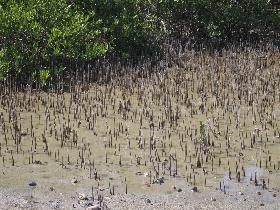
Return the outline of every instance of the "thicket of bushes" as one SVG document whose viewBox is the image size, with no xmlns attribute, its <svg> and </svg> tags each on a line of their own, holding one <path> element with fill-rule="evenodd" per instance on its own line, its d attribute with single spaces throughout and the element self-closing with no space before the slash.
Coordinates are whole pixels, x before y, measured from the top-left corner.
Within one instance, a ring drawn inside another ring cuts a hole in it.
<svg viewBox="0 0 280 210">
<path fill-rule="evenodd" d="M 125 58 L 145 53 L 149 55 L 158 50 L 166 37 L 193 37 L 193 39 L 214 39 L 226 41 L 245 40 L 250 38 L 263 39 L 274 38 L 279 32 L 280 19 L 279 4 L 277 0 L 27 0 L 0 0 L 0 79 L 5 79 L 8 74 L 17 76 L 24 80 L 31 80 L 45 83 L 49 77 L 59 74 L 66 68 L 66 61 L 89 61 L 113 53 Z"/>
</svg>

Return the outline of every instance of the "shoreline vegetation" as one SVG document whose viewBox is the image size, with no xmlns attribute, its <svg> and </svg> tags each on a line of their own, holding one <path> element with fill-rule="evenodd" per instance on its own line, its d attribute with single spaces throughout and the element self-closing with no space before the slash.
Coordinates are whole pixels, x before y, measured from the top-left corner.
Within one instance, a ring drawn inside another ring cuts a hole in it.
<svg viewBox="0 0 280 210">
<path fill-rule="evenodd" d="M 122 75 L 116 76 L 120 66 L 115 66 L 108 81 L 93 82 L 88 85 L 72 83 L 67 91 L 62 91 L 62 87 L 52 86 L 46 91 L 41 91 L 30 86 L 23 91 L 12 83 L 2 84 L 0 90 L 0 173 L 0 202 L 5 208 L 32 209 L 126 209 L 187 209 L 191 208 L 244 209 L 277 209 L 279 205 L 279 153 L 280 149 L 279 132 L 280 77 L 279 66 L 280 54 L 273 44 L 259 49 L 247 47 L 242 50 L 230 49 L 214 53 L 185 50 L 171 66 L 163 71 L 149 71 L 151 66 L 135 71 L 130 68 Z"/>
<path fill-rule="evenodd" d="M 145 209 L 280 209 L 280 203 L 280 155 L 280 59 L 279 42 L 280 4 L 274 0 L 176 0 L 172 1 L 150 0 L 84 0 L 28 0 L 0 0 L 0 209 L 84 209 L 88 210 Z"/>
<path fill-rule="evenodd" d="M 116 60 L 122 63 L 139 64 L 147 60 L 158 64 L 164 57 L 173 55 L 166 51 L 166 46 L 173 42 L 180 42 L 183 48 L 189 43 L 191 47 L 198 50 L 204 47 L 211 51 L 233 46 L 247 44 L 258 47 L 258 44 L 271 42 L 279 45 L 279 26 L 280 20 L 279 3 L 275 0 L 235 0 L 222 1 L 218 0 L 179 1 L 143 0 L 132 1 L 126 0 L 119 1 L 93 0 L 80 1 L 62 0 L 52 0 L 48 1 L 38 0 L 22 1 L 6 0 L 0 2 L 0 80 L 17 77 L 19 83 L 38 83 L 45 87 L 52 79 L 64 76 L 63 73 L 76 72 L 77 68 L 85 70 L 90 65 L 94 69 L 97 62 L 105 58 L 110 63 Z"/>
</svg>

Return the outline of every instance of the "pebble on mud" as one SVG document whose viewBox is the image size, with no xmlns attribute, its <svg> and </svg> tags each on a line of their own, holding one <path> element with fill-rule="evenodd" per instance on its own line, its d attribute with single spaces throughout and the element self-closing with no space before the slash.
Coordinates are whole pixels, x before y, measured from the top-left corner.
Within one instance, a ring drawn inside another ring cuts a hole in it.
<svg viewBox="0 0 280 210">
<path fill-rule="evenodd" d="M 155 179 L 153 183 L 160 184 L 164 183 L 164 177 L 159 177 Z"/>
<path fill-rule="evenodd" d="M 33 163 L 33 164 L 42 165 L 42 162 L 39 160 L 35 160 Z"/>
<path fill-rule="evenodd" d="M 72 185 L 73 184 L 79 183 L 78 182 L 78 180 L 74 178 L 71 180 Z"/>
<path fill-rule="evenodd" d="M 33 181 L 29 183 L 29 186 L 36 186 L 38 184 L 34 181 Z"/>
<path fill-rule="evenodd" d="M 143 173 L 144 177 L 148 177 L 149 175 L 149 173 L 147 172 L 145 172 Z"/>
<path fill-rule="evenodd" d="M 192 188 L 191 191 L 194 192 L 198 192 L 198 188 L 196 186 Z"/>
<path fill-rule="evenodd" d="M 216 201 L 216 198 L 211 197 L 211 201 Z"/>
<path fill-rule="evenodd" d="M 182 189 L 180 188 L 176 191 L 181 192 L 182 192 Z"/>
<path fill-rule="evenodd" d="M 88 200 L 87 196 L 83 193 L 79 193 L 78 198 L 81 200 Z"/>
<path fill-rule="evenodd" d="M 151 201 L 152 200 L 148 199 L 147 198 L 146 203 L 151 203 Z"/>
</svg>

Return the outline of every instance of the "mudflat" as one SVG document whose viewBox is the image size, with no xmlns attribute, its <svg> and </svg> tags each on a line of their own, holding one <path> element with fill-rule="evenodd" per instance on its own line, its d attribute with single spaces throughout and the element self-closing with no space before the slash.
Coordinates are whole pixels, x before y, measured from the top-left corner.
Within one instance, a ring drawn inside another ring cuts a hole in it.
<svg viewBox="0 0 280 210">
<path fill-rule="evenodd" d="M 249 48 L 241 51 L 227 50 L 217 53 L 189 51 L 182 55 L 172 67 L 163 71 L 155 72 L 146 77 L 139 77 L 139 73 L 133 73 L 104 82 L 72 85 L 67 91 L 57 90 L 41 91 L 30 88 L 21 91 L 2 83 L 0 95 L 0 204 L 3 209 L 125 209 L 274 209 L 279 209 L 280 125 L 280 54 L 272 49 L 254 50 Z"/>
</svg>

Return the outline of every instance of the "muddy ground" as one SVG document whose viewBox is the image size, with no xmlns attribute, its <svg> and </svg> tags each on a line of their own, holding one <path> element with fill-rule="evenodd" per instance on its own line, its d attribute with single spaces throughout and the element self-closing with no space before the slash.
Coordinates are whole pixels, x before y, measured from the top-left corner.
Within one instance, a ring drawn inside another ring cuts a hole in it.
<svg viewBox="0 0 280 210">
<path fill-rule="evenodd" d="M 121 78 L 115 77 L 111 82 L 102 83 L 81 84 L 69 87 L 70 91 L 40 91 L 28 88 L 24 91 L 11 90 L 10 85 L 2 85 L 0 93 L 0 161 L 0 203 L 3 209 L 83 209 L 99 202 L 102 208 L 117 209 L 139 209 L 143 208 L 160 209 L 195 209 L 205 208 L 252 209 L 259 208 L 278 209 L 279 202 L 280 130 L 280 67 L 278 54 L 249 49 L 243 52 L 225 51 L 219 54 L 198 53 L 190 51 L 180 58 L 178 65 L 163 72 L 154 73 L 150 78 L 140 78 L 135 73 Z M 199 192 L 191 192 L 192 187 L 197 187 Z"/>
</svg>

